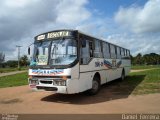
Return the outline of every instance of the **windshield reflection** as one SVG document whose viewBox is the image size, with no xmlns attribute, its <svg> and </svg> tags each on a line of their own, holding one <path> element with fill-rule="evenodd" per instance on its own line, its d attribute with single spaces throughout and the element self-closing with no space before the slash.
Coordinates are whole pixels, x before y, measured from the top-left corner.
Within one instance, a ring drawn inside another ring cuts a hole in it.
<svg viewBox="0 0 160 120">
<path fill-rule="evenodd" d="M 51 49 L 51 54 L 50 65 L 66 65 L 71 63 L 76 59 L 77 55 L 77 50 L 76 41 L 71 39 L 66 39 L 64 40 L 56 40 L 52 42 Z"/>
<path fill-rule="evenodd" d="M 63 65 L 67 65 L 73 62 L 74 62 L 77 57 L 77 45 L 75 40 L 71 39 L 61 39 L 57 40 L 49 41 L 44 41 L 36 42 L 34 45 L 34 53 L 32 61 L 30 65 L 32 66 L 35 65 Z"/>
</svg>

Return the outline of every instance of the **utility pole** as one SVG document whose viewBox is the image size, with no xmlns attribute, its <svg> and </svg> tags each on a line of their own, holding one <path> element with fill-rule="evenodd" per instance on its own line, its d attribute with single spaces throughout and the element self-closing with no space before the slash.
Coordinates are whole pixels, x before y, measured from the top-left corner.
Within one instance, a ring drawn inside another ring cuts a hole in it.
<svg viewBox="0 0 160 120">
<path fill-rule="evenodd" d="M 19 64 L 20 56 L 20 47 L 23 47 L 21 46 L 16 45 L 16 46 L 18 49 L 18 69 L 20 69 L 20 62 Z"/>
</svg>

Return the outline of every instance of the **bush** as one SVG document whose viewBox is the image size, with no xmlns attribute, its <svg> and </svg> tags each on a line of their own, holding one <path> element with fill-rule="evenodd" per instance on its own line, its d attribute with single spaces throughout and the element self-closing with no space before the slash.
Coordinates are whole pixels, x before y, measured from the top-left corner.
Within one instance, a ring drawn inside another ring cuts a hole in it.
<svg viewBox="0 0 160 120">
<path fill-rule="evenodd" d="M 14 68 L 18 66 L 17 63 L 18 65 L 18 61 L 12 60 L 9 61 L 8 62 L 7 60 L 6 65 L 10 67 L 14 67 Z"/>
</svg>

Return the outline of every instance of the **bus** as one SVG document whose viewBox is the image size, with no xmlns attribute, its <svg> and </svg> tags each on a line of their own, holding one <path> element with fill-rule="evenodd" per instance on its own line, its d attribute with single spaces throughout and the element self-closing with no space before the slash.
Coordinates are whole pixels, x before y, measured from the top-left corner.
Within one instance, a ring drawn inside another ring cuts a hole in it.
<svg viewBox="0 0 160 120">
<path fill-rule="evenodd" d="M 55 93 L 70 94 L 78 93 L 86 91 L 90 94 L 93 95 L 98 93 L 100 89 L 101 85 L 111 81 L 120 78 L 118 79 L 124 80 L 125 76 L 127 76 L 130 71 L 131 65 L 130 54 L 130 50 L 92 36 L 84 33 L 77 30 L 64 29 L 62 30 L 57 30 L 44 33 L 39 35 L 35 37 L 34 44 L 34 49 L 32 52 L 32 59 L 30 63 L 29 73 L 29 77 L 28 79 L 30 87 L 35 90 L 54 91 Z M 28 53 L 30 56 L 30 46 L 28 49 Z"/>
</svg>

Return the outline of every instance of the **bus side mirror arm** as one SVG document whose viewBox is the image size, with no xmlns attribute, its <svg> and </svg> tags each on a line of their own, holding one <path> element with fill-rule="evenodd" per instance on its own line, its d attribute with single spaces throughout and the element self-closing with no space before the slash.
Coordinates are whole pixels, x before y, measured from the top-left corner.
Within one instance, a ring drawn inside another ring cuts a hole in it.
<svg viewBox="0 0 160 120">
<path fill-rule="evenodd" d="M 30 55 L 30 47 L 28 47 L 28 55 Z"/>
<path fill-rule="evenodd" d="M 30 55 L 30 46 L 34 44 L 35 43 L 33 43 L 29 45 L 28 48 L 28 55 Z"/>
</svg>

